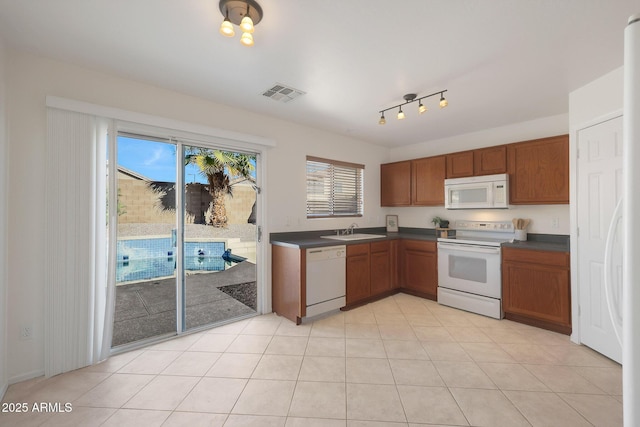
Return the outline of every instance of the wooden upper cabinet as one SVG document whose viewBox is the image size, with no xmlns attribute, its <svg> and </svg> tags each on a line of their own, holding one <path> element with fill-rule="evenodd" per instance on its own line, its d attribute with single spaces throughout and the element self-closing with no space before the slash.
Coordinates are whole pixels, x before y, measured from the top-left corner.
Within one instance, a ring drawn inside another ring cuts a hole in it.
<svg viewBox="0 0 640 427">
<path fill-rule="evenodd" d="M 404 161 L 394 163 L 382 164 L 380 169 L 381 179 L 381 206 L 411 206 L 411 161 Z"/>
<path fill-rule="evenodd" d="M 498 174 L 502 174 L 507 172 L 507 166 L 506 145 L 492 147 L 473 150 L 473 158 L 474 164 L 473 168 L 475 176 Z"/>
<path fill-rule="evenodd" d="M 444 205 L 444 180 L 446 176 L 446 156 L 437 156 L 413 160 L 411 169 L 412 175 L 411 197 L 413 205 L 428 206 L 433 206 Z"/>
<path fill-rule="evenodd" d="M 446 177 L 452 178 L 498 174 L 507 173 L 506 145 L 497 146 L 449 154 L 446 155 L 447 162 Z"/>
<path fill-rule="evenodd" d="M 446 178 L 451 178 L 468 177 L 474 175 L 474 151 L 466 151 L 446 155 Z"/>
<path fill-rule="evenodd" d="M 510 204 L 569 204 L 569 139 L 567 135 L 546 138 L 507 145 L 507 163 L 509 176 L 510 198 Z"/>
</svg>

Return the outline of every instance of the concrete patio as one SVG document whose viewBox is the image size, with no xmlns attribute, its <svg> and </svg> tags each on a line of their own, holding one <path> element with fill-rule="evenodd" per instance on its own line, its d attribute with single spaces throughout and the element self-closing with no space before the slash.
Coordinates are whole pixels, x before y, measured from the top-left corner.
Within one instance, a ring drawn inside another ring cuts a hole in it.
<svg viewBox="0 0 640 427">
<path fill-rule="evenodd" d="M 186 275 L 185 296 L 186 308 L 185 312 L 186 328 L 190 329 L 256 313 L 256 265 L 248 261 L 244 261 L 226 270 L 217 272 Z M 115 314 L 112 346 L 115 347 L 151 337 L 176 332 L 176 301 L 175 278 L 160 279 L 117 286 Z"/>
</svg>

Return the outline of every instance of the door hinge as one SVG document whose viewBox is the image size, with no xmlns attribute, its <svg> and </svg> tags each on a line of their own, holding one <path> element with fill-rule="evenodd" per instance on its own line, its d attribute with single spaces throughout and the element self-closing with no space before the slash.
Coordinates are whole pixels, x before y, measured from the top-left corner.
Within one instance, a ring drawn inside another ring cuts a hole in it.
<svg viewBox="0 0 640 427">
<path fill-rule="evenodd" d="M 257 241 L 259 244 L 262 240 L 262 228 L 263 227 L 259 226 L 257 228 Z"/>
</svg>

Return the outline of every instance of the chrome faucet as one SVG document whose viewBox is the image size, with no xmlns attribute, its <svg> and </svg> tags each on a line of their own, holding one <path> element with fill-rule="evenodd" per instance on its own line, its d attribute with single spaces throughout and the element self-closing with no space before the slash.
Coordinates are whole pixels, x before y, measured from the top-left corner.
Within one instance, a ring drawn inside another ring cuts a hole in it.
<svg viewBox="0 0 640 427">
<path fill-rule="evenodd" d="M 352 235 L 355 227 L 359 227 L 357 223 L 353 223 L 345 230 L 344 234 L 348 234 Z"/>
</svg>

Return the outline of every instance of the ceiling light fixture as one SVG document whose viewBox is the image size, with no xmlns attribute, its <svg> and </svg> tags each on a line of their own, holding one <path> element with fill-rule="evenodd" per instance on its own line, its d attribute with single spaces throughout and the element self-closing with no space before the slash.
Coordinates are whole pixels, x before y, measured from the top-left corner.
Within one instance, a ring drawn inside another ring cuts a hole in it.
<svg viewBox="0 0 640 427">
<path fill-rule="evenodd" d="M 385 112 L 392 109 L 399 108 L 398 112 L 397 117 L 400 120 L 404 119 L 406 116 L 402 110 L 402 106 L 418 101 L 419 102 L 418 111 L 421 115 L 422 114 L 429 110 L 422 102 L 422 100 L 439 94 L 441 95 L 439 103 L 440 108 L 444 108 L 448 106 L 448 101 L 444 97 L 444 93 L 448 91 L 446 89 L 441 91 L 417 98 L 417 94 L 412 94 L 414 93 L 404 95 L 403 98 L 406 102 L 378 111 L 382 114 L 378 123 L 381 125 L 387 124 L 384 115 Z"/>
<path fill-rule="evenodd" d="M 232 24 L 238 25 L 243 33 L 241 37 L 241 43 L 246 46 L 254 46 L 254 41 L 253 36 L 254 28 L 261 20 L 263 16 L 263 11 L 259 4 L 254 0 L 220 0 L 219 5 L 220 12 L 225 17 L 220 28 L 220 33 L 227 37 L 233 37 L 235 33 Z"/>
</svg>

